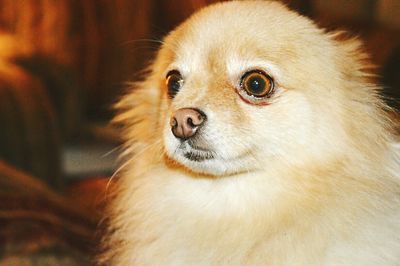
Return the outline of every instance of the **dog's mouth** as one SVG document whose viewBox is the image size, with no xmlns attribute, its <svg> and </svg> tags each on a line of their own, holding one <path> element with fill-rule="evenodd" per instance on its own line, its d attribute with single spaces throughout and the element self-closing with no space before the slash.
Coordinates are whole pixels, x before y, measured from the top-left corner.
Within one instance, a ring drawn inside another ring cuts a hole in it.
<svg viewBox="0 0 400 266">
<path fill-rule="evenodd" d="M 196 150 L 192 150 L 192 151 L 184 153 L 184 157 L 192 161 L 199 162 L 206 161 L 204 160 L 209 160 L 214 158 L 214 155 L 211 153 L 213 152 L 207 151 L 208 152 Z"/>
<path fill-rule="evenodd" d="M 191 161 L 198 162 L 202 162 L 208 160 L 214 159 L 215 157 L 215 153 L 211 150 L 203 147 L 197 146 L 194 142 L 190 141 L 184 141 L 186 142 L 182 142 L 179 148 L 183 152 L 183 156 L 187 159 Z"/>
</svg>

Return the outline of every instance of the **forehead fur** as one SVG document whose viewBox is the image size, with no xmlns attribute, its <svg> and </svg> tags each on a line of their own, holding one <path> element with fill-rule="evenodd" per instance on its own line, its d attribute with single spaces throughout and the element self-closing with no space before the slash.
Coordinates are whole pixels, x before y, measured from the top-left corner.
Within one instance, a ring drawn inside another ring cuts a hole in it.
<svg viewBox="0 0 400 266">
<path fill-rule="evenodd" d="M 179 27 L 166 38 L 166 49 L 170 61 L 185 64 L 189 71 L 194 71 L 200 68 L 210 71 L 214 69 L 221 70 L 226 64 L 225 59 L 231 59 L 236 57 L 240 60 L 260 59 L 279 65 L 284 72 L 297 72 L 297 78 L 301 80 L 302 76 L 308 80 L 318 71 L 325 68 L 328 72 L 331 65 L 325 63 L 333 60 L 334 48 L 330 39 L 308 19 L 289 10 L 280 3 L 264 1 L 238 1 L 215 4 L 200 11 Z"/>
</svg>

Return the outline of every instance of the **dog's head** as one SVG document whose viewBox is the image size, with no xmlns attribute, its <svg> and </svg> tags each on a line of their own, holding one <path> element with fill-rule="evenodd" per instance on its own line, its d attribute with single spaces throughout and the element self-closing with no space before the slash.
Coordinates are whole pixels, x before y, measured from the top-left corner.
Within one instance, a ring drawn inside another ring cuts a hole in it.
<svg viewBox="0 0 400 266">
<path fill-rule="evenodd" d="M 360 127 L 351 120 L 369 120 L 365 117 L 376 100 L 372 88 L 359 90 L 363 78 L 357 41 L 338 42 L 334 35 L 317 28 L 311 21 L 293 12 L 276 2 L 243 1 L 216 4 L 200 11 L 167 36 L 157 56 L 149 79 L 144 83 L 147 90 L 153 90 L 152 97 L 157 99 L 155 119 L 161 129 L 157 130 L 158 138 L 162 138 L 164 151 L 169 159 L 195 172 L 213 175 L 227 175 L 241 172 L 271 169 L 279 165 L 294 164 L 310 160 L 318 160 L 343 152 L 346 148 L 350 131 L 357 135 Z"/>
</svg>

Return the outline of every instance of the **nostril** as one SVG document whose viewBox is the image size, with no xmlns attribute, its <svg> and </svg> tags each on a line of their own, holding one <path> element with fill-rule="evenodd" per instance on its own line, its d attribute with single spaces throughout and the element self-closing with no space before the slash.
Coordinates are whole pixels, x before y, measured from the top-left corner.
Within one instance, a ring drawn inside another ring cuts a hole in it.
<svg viewBox="0 0 400 266">
<path fill-rule="evenodd" d="M 187 122 L 190 126 L 195 127 L 199 126 L 203 123 L 205 119 L 205 115 L 201 114 L 202 113 L 197 112 L 197 114 L 193 113 L 192 115 L 191 113 L 187 121 Z"/>
<path fill-rule="evenodd" d="M 192 128 L 196 128 L 194 127 L 198 126 L 194 124 L 192 118 L 188 118 L 187 121 L 187 125 Z"/>
</svg>

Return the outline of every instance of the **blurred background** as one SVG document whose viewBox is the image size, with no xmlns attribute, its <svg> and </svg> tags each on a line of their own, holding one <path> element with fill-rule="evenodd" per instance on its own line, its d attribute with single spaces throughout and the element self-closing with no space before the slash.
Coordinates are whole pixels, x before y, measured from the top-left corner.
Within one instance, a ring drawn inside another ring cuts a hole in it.
<svg viewBox="0 0 400 266">
<path fill-rule="evenodd" d="M 113 186 L 109 179 L 117 168 L 116 161 L 121 143 L 117 130 L 108 124 L 113 115 L 112 105 L 126 88 L 125 82 L 135 80 L 142 69 L 149 63 L 158 47 L 158 42 L 166 33 L 196 10 L 215 1 L 210 0 L 8 0 L 0 0 L 0 265 L 92 265 L 90 258 L 97 252 L 102 226 L 102 215 Z M 315 19 L 319 25 L 328 29 L 346 29 L 364 40 L 366 49 L 371 55 L 372 61 L 378 65 L 379 82 L 384 85 L 388 101 L 393 107 L 400 94 L 400 0 L 288 0 L 283 2 L 304 15 Z"/>
</svg>

